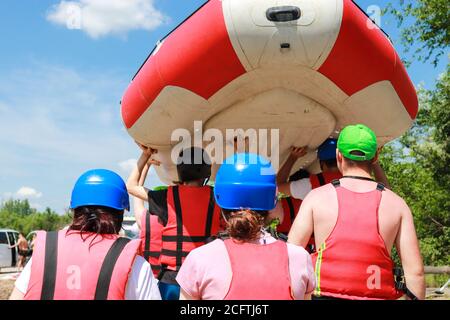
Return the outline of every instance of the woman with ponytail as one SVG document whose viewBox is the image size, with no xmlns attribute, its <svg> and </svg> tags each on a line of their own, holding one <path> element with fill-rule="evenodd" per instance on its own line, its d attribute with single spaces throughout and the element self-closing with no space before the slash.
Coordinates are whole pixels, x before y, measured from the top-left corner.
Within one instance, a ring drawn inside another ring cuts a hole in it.
<svg viewBox="0 0 450 320">
<path fill-rule="evenodd" d="M 214 193 L 216 201 L 227 224 L 227 232 L 225 236 L 190 252 L 180 270 L 176 279 L 181 288 L 181 298 L 199 300 L 280 300 L 303 299 L 315 289 L 315 278 L 311 258 L 303 248 L 274 239 L 264 228 L 264 223 L 269 211 L 274 209 L 277 202 L 276 175 L 270 163 L 265 159 L 255 154 L 237 154 L 226 160 L 217 173 Z"/>
<path fill-rule="evenodd" d="M 57 232 L 38 232 L 32 258 L 17 280 L 10 299 L 20 300 L 140 300 L 161 299 L 156 280 L 153 276 L 149 263 L 140 256 L 140 240 L 132 240 L 119 236 L 125 210 L 129 210 L 129 198 L 125 184 L 121 177 L 112 171 L 100 169 L 88 171 L 79 178 L 72 192 L 71 205 L 73 220 L 68 229 Z"/>
</svg>

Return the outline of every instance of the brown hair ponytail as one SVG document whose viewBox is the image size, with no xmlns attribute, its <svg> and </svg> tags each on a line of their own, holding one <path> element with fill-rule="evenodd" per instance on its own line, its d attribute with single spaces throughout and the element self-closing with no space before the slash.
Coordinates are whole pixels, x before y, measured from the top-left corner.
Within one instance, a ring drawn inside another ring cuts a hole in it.
<svg viewBox="0 0 450 320">
<path fill-rule="evenodd" d="M 240 241 L 245 241 L 245 242 L 257 240 L 259 237 L 264 224 L 265 215 L 263 211 L 261 213 L 249 210 L 239 210 L 241 211 L 228 212 L 224 212 L 228 223 L 227 231 L 230 237 Z"/>
<path fill-rule="evenodd" d="M 122 227 L 123 217 L 123 211 L 116 210 L 111 208 L 98 206 L 84 206 L 73 210 L 73 221 L 68 230 L 68 232 L 73 231 L 79 231 L 82 239 L 85 241 L 84 234 L 95 234 L 93 241 L 99 236 L 103 237 L 105 235 L 115 235 L 119 233 Z"/>
</svg>

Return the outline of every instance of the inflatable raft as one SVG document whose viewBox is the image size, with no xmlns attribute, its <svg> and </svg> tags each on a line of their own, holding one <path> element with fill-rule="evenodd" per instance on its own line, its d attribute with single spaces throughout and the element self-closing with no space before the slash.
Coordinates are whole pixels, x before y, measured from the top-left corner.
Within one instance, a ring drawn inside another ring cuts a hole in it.
<svg viewBox="0 0 450 320">
<path fill-rule="evenodd" d="M 176 143 L 170 140 L 173 130 L 179 128 L 194 129 L 194 121 L 203 121 L 203 131 L 211 128 L 224 129 L 279 128 L 280 163 L 285 160 L 291 146 L 308 146 L 311 151 L 296 168 L 311 165 L 315 158 L 315 150 L 328 136 L 336 136 L 345 125 L 355 123 L 363 123 L 374 129 L 381 143 L 385 143 L 401 135 L 410 128 L 418 110 L 417 94 L 404 66 L 389 39 L 352 0 L 210 0 L 159 43 L 133 79 L 121 102 L 123 121 L 129 133 L 136 141 L 159 150 L 157 157 L 163 163 L 156 171 L 163 182 L 170 183 L 177 180 L 175 167 L 170 158 L 171 150 Z"/>
</svg>

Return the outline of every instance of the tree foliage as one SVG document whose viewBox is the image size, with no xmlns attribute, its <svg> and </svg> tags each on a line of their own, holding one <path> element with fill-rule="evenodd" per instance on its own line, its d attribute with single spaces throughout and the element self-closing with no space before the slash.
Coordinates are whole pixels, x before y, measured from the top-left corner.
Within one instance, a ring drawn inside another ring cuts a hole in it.
<svg viewBox="0 0 450 320">
<path fill-rule="evenodd" d="M 419 91 L 420 108 L 418 116 L 412 129 L 398 140 L 386 146 L 380 160 L 389 178 L 393 190 L 405 199 L 413 212 L 418 236 L 425 263 L 429 265 L 450 265 L 450 172 L 450 105 L 449 98 L 450 83 L 449 72 L 448 68 L 436 85 L 436 89 L 432 91 L 424 90 Z"/>
<path fill-rule="evenodd" d="M 434 90 L 419 90 L 420 107 L 418 116 L 411 130 L 402 137 L 385 147 L 381 160 L 394 191 L 404 198 L 412 210 L 424 260 L 426 265 L 450 265 L 450 140 L 450 87 L 449 64 L 437 82 Z M 450 13 L 450 2 L 446 0 L 401 0 L 388 6 L 388 10 L 395 15 L 402 29 L 402 40 L 406 47 L 417 46 L 414 57 L 423 61 L 433 59 L 434 65 L 438 64 L 440 58 L 448 52 L 449 45 Z M 407 23 L 407 17 L 412 18 L 413 23 Z"/>
<path fill-rule="evenodd" d="M 407 51 L 414 44 L 420 44 L 413 54 L 414 59 L 426 61 L 433 58 L 433 64 L 437 65 L 439 58 L 448 52 L 450 37 L 450 2 L 447 0 L 402 0 L 391 4 L 387 7 L 386 11 L 394 15 L 397 19 L 399 27 L 403 27 L 402 32 L 402 39 Z M 413 18 L 410 24 L 408 18 Z"/>
<path fill-rule="evenodd" d="M 31 207 L 28 200 L 9 200 L 0 205 L 0 228 L 4 228 L 13 229 L 23 233 L 25 236 L 32 231 L 37 230 L 53 231 L 61 229 L 73 219 L 68 215 L 60 216 L 49 208 L 45 209 L 43 212 L 39 212 Z"/>
</svg>

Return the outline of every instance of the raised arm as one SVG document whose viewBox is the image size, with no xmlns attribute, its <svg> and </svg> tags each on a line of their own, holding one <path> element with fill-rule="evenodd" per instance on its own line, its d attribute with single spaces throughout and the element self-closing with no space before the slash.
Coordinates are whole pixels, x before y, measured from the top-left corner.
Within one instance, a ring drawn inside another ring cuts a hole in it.
<svg viewBox="0 0 450 320">
<path fill-rule="evenodd" d="M 419 244 L 417 237 L 411 212 L 406 203 L 404 203 L 400 228 L 396 240 L 396 246 L 404 272 L 405 279 L 408 289 L 420 299 L 425 299 L 426 288 L 425 283 L 424 268 L 422 258 L 420 253 Z"/>
<path fill-rule="evenodd" d="M 391 189 L 388 179 L 383 169 L 378 161 L 372 165 L 372 167 L 373 173 L 376 181 L 381 183 L 389 189 Z"/>
<path fill-rule="evenodd" d="M 150 159 L 153 154 L 157 152 L 157 151 L 150 148 L 144 147 L 146 146 L 139 145 L 143 151 L 137 163 L 137 165 L 130 175 L 127 181 L 127 189 L 129 194 L 133 196 L 142 199 L 140 200 L 148 201 L 148 189 L 139 184 L 145 166 L 148 165 L 149 168 L 152 163 L 159 166 L 159 163 L 155 160 Z"/>
<path fill-rule="evenodd" d="M 286 161 L 280 169 L 277 175 L 277 183 L 279 191 L 280 192 L 286 195 L 291 196 L 290 183 L 288 182 L 289 176 L 294 165 L 298 159 L 306 155 L 307 151 L 306 152 L 306 147 L 299 148 L 295 147 L 292 147 L 291 153 Z"/>
<path fill-rule="evenodd" d="M 141 228 L 141 220 L 142 216 L 146 209 L 145 207 L 145 203 L 142 199 L 137 197 L 133 197 L 134 210 L 134 214 L 138 227 Z M 146 163 L 143 168 L 142 173 L 140 177 L 138 185 L 142 187 L 144 186 L 146 178 L 150 167 L 150 163 Z"/>
<path fill-rule="evenodd" d="M 374 162 L 372 164 L 372 172 L 374 176 L 376 181 L 383 184 L 383 185 L 389 189 L 391 189 L 388 179 L 379 161 L 379 155 L 382 151 L 383 147 L 379 147 L 377 151 L 376 157 Z"/>
</svg>

